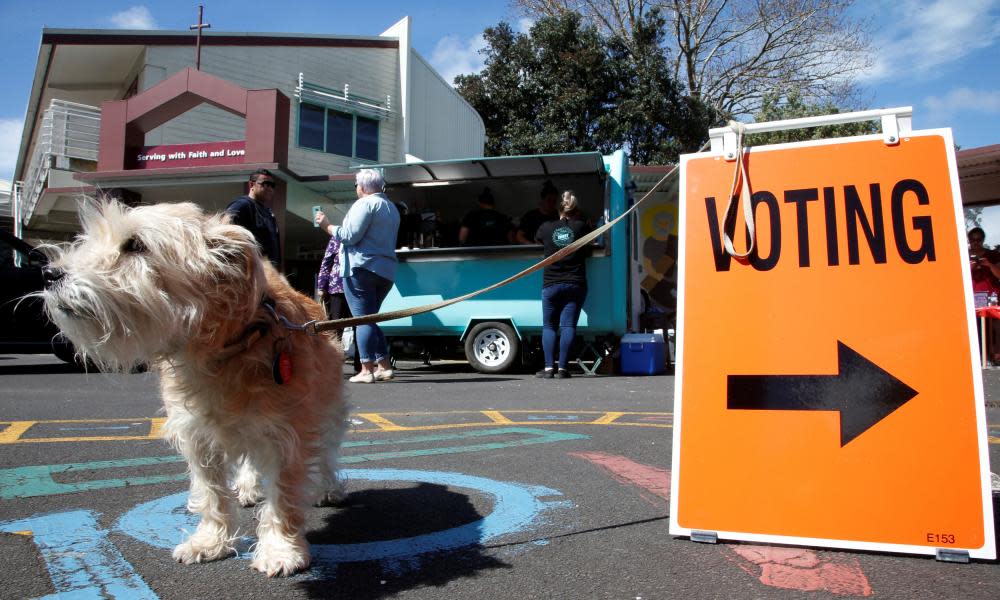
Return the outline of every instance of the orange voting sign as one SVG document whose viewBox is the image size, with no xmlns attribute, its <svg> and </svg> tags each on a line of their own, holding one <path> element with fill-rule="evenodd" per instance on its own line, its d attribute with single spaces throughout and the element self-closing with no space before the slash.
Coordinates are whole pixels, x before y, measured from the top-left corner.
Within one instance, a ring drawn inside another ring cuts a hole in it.
<svg viewBox="0 0 1000 600">
<path fill-rule="evenodd" d="M 756 239 L 746 259 L 726 251 L 724 233 L 729 232 L 737 253 L 750 248 L 742 216 L 730 223 L 725 217 L 736 161 L 714 152 L 682 156 L 680 215 L 681 236 L 671 534 L 715 533 L 718 538 L 942 555 L 967 552 L 971 558 L 995 558 L 995 548 L 982 383 L 977 361 L 971 285 L 951 130 L 908 132 L 891 144 L 879 135 L 752 148 L 744 154 Z"/>
</svg>

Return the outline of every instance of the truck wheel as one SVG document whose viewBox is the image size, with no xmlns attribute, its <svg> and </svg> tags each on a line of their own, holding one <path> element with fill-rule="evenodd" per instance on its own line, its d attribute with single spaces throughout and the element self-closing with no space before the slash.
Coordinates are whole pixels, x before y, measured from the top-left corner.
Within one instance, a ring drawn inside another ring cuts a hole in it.
<svg viewBox="0 0 1000 600">
<path fill-rule="evenodd" d="M 483 322 L 473 327 L 465 341 L 465 354 L 468 361 L 473 368 L 482 373 L 501 373 L 509 369 L 514 363 L 520 349 L 520 342 L 513 328 L 508 324 L 496 322 Z"/>
</svg>

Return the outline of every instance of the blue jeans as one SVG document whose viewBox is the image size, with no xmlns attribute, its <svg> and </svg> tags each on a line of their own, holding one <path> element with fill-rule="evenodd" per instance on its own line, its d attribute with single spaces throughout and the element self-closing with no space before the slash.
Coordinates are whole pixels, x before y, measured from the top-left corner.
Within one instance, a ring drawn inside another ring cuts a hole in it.
<svg viewBox="0 0 1000 600">
<path fill-rule="evenodd" d="M 366 269 L 354 268 L 352 274 L 343 280 L 345 297 L 353 315 L 360 316 L 378 313 L 384 299 L 392 287 L 393 282 Z M 356 338 L 360 359 L 364 363 L 377 362 L 388 357 L 388 346 L 384 335 L 378 324 L 364 324 L 356 327 Z"/>
<path fill-rule="evenodd" d="M 556 366 L 555 351 L 558 327 L 559 351 L 558 368 L 565 369 L 567 365 L 569 352 L 575 337 L 576 325 L 588 292 L 586 285 L 567 283 L 553 283 L 542 288 L 543 327 L 542 341 L 545 366 Z"/>
</svg>

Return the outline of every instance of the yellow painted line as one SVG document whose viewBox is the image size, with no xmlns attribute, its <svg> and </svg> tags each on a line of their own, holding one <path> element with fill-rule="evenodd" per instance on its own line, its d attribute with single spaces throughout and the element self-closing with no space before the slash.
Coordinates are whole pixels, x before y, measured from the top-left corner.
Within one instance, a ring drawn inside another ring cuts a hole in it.
<svg viewBox="0 0 1000 600">
<path fill-rule="evenodd" d="M 90 419 L 64 419 L 40 420 L 32 421 L 33 423 L 44 424 L 72 424 L 95 423 L 118 423 L 123 422 L 134 423 L 138 423 L 152 420 L 152 418 L 146 417 L 136 417 L 134 418 L 112 418 Z M 0 421 L 0 423 L 11 423 L 11 421 Z"/>
<path fill-rule="evenodd" d="M 498 411 L 481 411 L 481 413 L 492 421 L 492 424 L 500 424 L 507 425 L 514 424 L 511 420 Z"/>
<path fill-rule="evenodd" d="M 165 418 L 152 418 L 151 421 L 150 430 L 148 436 L 149 439 L 157 439 L 162 437 L 162 430 L 166 420 Z"/>
<path fill-rule="evenodd" d="M 402 427 L 381 416 L 379 413 L 360 413 L 356 416 L 366 419 L 379 427 L 381 431 L 399 431 L 408 430 L 408 428 Z"/>
<path fill-rule="evenodd" d="M 165 418 L 147 418 L 129 418 L 91 419 L 30 421 L 21 421 L 5 422 L 10 425 L 0 433 L 0 444 L 27 443 L 76 442 L 117 441 L 141 441 L 158 439 L 162 437 L 162 428 Z M 139 424 L 147 421 L 150 422 L 150 431 L 147 435 L 111 436 L 69 436 L 53 438 L 26 438 L 20 437 L 32 427 L 36 425 L 69 424 L 88 424 L 121 423 Z"/>
<path fill-rule="evenodd" d="M 147 435 L 141 436 L 104 436 L 82 437 L 68 437 L 46 438 L 28 438 L 19 440 L 15 443 L 41 443 L 64 442 L 93 442 L 116 441 L 149 441 L 151 438 Z"/>
<path fill-rule="evenodd" d="M 9 444 L 18 442 L 21 435 L 22 435 L 32 426 L 37 422 L 33 421 L 16 421 L 14 422 L 7 422 L 9 426 L 2 431 L 0 431 L 0 444 Z"/>
<path fill-rule="evenodd" d="M 989 436 L 988 441 L 991 444 L 1000 444 L 1000 437 Z"/>
<path fill-rule="evenodd" d="M 491 421 L 487 422 L 463 423 L 444 424 L 407 426 L 397 425 L 391 429 L 386 428 L 370 429 L 353 429 L 352 433 L 374 433 L 388 431 L 403 431 L 407 432 L 416 431 L 429 431 L 464 428 L 485 427 L 495 427 L 497 423 Z M 519 425 L 519 423 L 512 422 L 513 425 Z"/>
<path fill-rule="evenodd" d="M 26 531 L 20 531 L 12 532 L 13 534 L 18 535 L 26 536 L 30 537 L 33 536 L 33 532 L 29 530 L 24 530 Z"/>
<path fill-rule="evenodd" d="M 574 422 L 558 420 L 540 420 L 518 421 L 509 420 L 502 423 L 494 421 L 445 424 L 405 426 L 398 425 L 391 431 L 427 431 L 462 428 L 483 427 L 494 427 L 500 424 L 511 426 L 528 426 L 526 427 L 553 425 L 564 426 L 591 426 L 596 423 L 589 421 L 582 421 Z M 673 426 L 669 424 L 616 422 L 608 425 L 619 427 L 644 427 L 665 429 Z M 353 429 L 352 433 L 370 433 L 391 430 L 379 428 L 380 429 Z"/>
<path fill-rule="evenodd" d="M 603 410 L 562 410 L 526 409 L 507 409 L 509 410 L 497 411 L 506 414 L 574 414 L 585 415 L 589 414 L 598 415 L 604 415 L 609 411 Z M 416 411 L 394 412 L 381 412 L 380 415 L 389 416 L 408 416 L 431 415 L 466 414 L 482 414 L 489 411 L 457 410 L 449 411 Z M 673 412 L 627 411 L 622 411 L 622 415 L 665 416 L 671 416 Z"/>
<path fill-rule="evenodd" d="M 596 425 L 608 425 L 613 423 L 619 418 L 625 414 L 622 412 L 607 412 L 601 417 L 591 422 L 591 424 Z"/>
</svg>

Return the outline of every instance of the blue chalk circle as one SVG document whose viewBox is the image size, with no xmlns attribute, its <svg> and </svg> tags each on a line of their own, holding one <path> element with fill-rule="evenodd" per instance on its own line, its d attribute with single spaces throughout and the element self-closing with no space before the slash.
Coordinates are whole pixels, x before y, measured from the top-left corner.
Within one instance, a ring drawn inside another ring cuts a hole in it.
<svg viewBox="0 0 1000 600">
<path fill-rule="evenodd" d="M 420 554 L 452 550 L 472 546 L 482 546 L 508 535 L 527 531 L 540 524 L 545 511 L 570 508 L 572 504 L 562 499 L 562 492 L 547 487 L 521 484 L 450 472 L 388 469 L 343 469 L 340 474 L 350 481 L 403 481 L 436 484 L 480 492 L 492 497 L 493 511 L 481 519 L 446 530 L 399 539 L 347 544 L 315 544 L 310 547 L 317 565 L 367 561 L 401 561 Z M 164 549 L 171 549 L 197 528 L 198 516 L 188 512 L 186 508 L 188 493 L 183 492 L 138 505 L 121 517 L 116 524 L 117 530 L 147 544 Z M 248 548 L 253 539 L 244 539 Z M 249 556 L 244 552 L 240 552 L 241 559 Z M 542 500 L 548 497 L 557 497 L 552 501 Z"/>
</svg>

